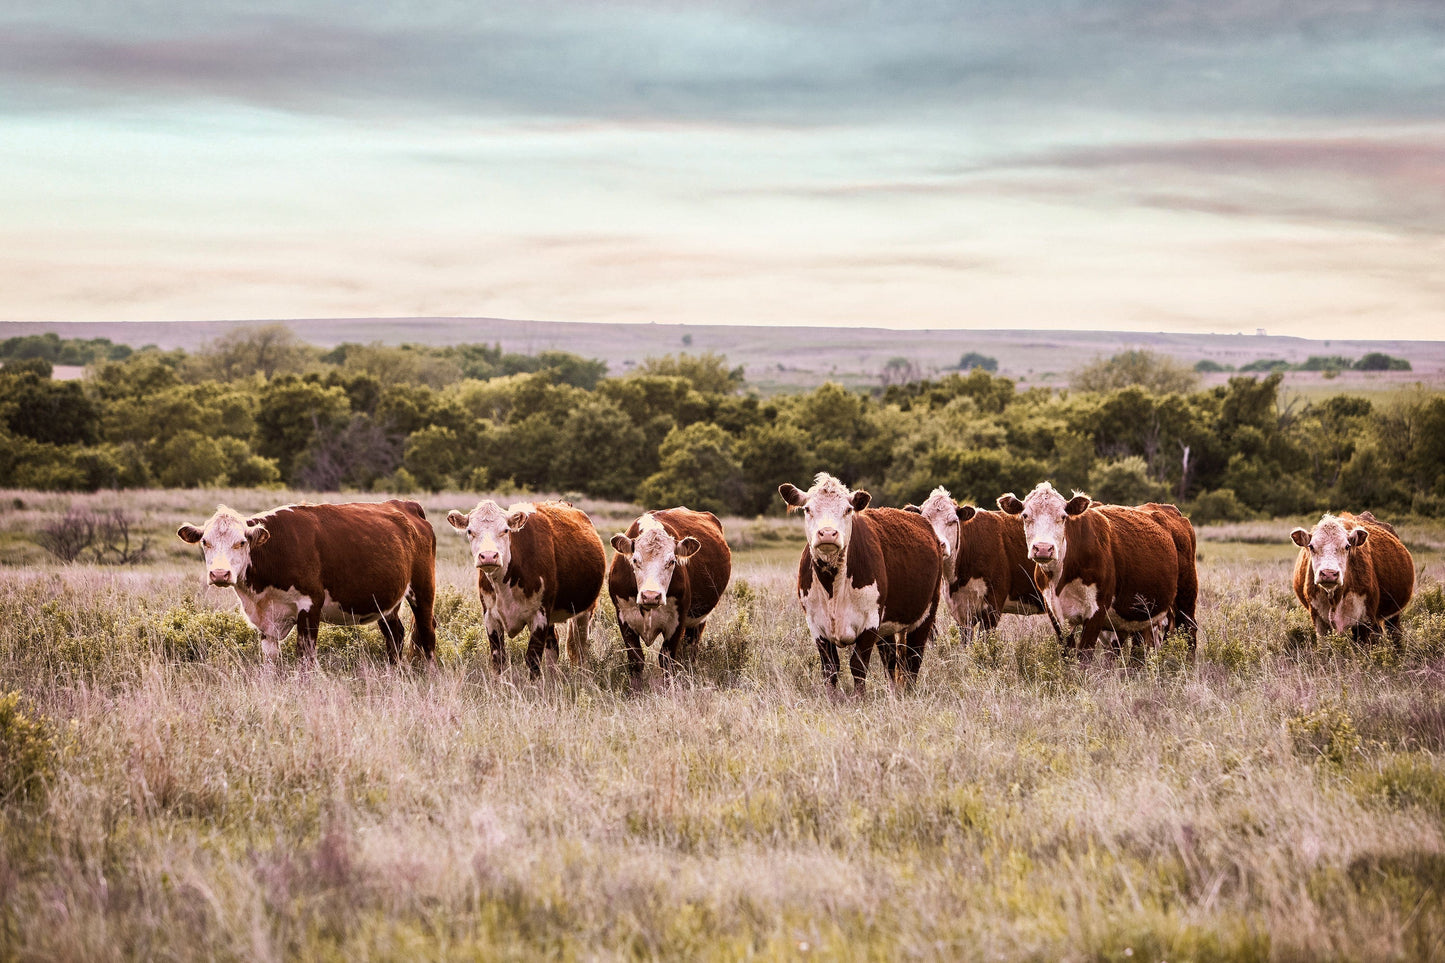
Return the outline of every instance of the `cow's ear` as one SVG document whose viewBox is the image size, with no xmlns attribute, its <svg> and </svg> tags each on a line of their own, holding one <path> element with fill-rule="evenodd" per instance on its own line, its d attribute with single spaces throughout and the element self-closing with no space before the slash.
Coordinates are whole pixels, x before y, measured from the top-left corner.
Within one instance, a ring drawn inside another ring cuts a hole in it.
<svg viewBox="0 0 1445 963">
<path fill-rule="evenodd" d="M 624 555 L 630 555 L 632 551 L 632 541 L 623 533 L 617 533 L 612 536 L 610 543 L 617 552 Z"/>
<path fill-rule="evenodd" d="M 1023 510 L 1023 503 L 1012 493 L 1008 493 L 999 496 L 996 503 L 1001 510 L 1010 515 L 1019 515 Z"/>
<path fill-rule="evenodd" d="M 518 510 L 507 517 L 507 523 L 509 531 L 514 532 L 518 532 L 526 526 L 528 518 L 528 512 Z"/>
<path fill-rule="evenodd" d="M 177 536 L 187 543 L 194 544 L 200 541 L 204 534 L 203 530 L 196 526 L 187 524 L 180 526 L 177 531 Z"/>
<path fill-rule="evenodd" d="M 1348 542 L 1351 547 L 1358 547 L 1366 542 L 1368 538 L 1368 532 L 1363 526 L 1352 530 L 1348 537 Z"/>
<path fill-rule="evenodd" d="M 469 515 L 457 510 L 451 510 L 446 517 L 447 522 L 454 528 L 460 530 L 465 530 L 469 523 Z"/>
<path fill-rule="evenodd" d="M 689 535 L 677 543 L 675 550 L 675 557 L 680 560 L 685 560 L 691 557 L 700 550 L 701 546 L 699 540 Z"/>
<path fill-rule="evenodd" d="M 270 539 L 271 535 L 270 531 L 262 524 L 258 523 L 248 523 L 247 528 L 247 539 L 250 543 L 252 548 L 258 547 L 264 544 Z"/>
<path fill-rule="evenodd" d="M 921 508 L 917 505 L 910 503 L 904 506 L 903 511 L 922 515 Z"/>
<path fill-rule="evenodd" d="M 1297 527 L 1290 532 L 1290 537 L 1293 543 L 1302 548 L 1307 547 L 1309 543 L 1310 537 L 1309 532 L 1302 528 Z"/>
<path fill-rule="evenodd" d="M 852 493 L 851 504 L 855 511 L 861 511 L 865 509 L 871 501 L 871 494 L 865 490 L 859 490 Z"/>
<path fill-rule="evenodd" d="M 780 485 L 778 490 L 785 503 L 794 508 L 800 507 L 806 501 L 804 493 L 795 486 L 789 483 L 785 483 Z"/>
<path fill-rule="evenodd" d="M 1065 511 L 1066 515 L 1075 516 L 1081 515 L 1091 507 L 1093 501 L 1086 495 L 1075 495 L 1065 504 Z"/>
<path fill-rule="evenodd" d="M 959 522 L 965 522 L 973 518 L 976 514 L 977 510 L 974 506 L 964 505 L 956 506 L 956 516 Z"/>
</svg>

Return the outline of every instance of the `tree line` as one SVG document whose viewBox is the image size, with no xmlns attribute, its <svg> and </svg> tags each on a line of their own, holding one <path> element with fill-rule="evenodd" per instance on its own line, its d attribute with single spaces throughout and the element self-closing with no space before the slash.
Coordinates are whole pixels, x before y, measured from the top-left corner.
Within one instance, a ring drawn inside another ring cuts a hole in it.
<svg viewBox="0 0 1445 963">
<path fill-rule="evenodd" d="M 480 344 L 443 347 L 346 344 L 326 352 L 303 343 L 284 327 L 241 330 L 197 352 L 96 345 L 83 380 L 54 381 L 45 355 L 12 356 L 0 370 L 0 486 L 77 491 L 111 488 L 284 485 L 319 491 L 537 490 L 750 515 L 780 510 L 776 487 L 826 469 L 850 485 L 868 487 L 883 505 L 922 500 L 935 485 L 986 506 L 1002 491 L 1024 492 L 1044 478 L 1112 502 L 1176 501 L 1205 522 L 1348 508 L 1445 515 L 1445 395 L 1420 389 L 1383 405 L 1345 393 L 1313 403 L 1282 396 L 1280 372 L 1233 377 L 1224 385 L 1197 391 L 1177 363 L 1145 352 L 1128 352 L 1081 370 L 1071 390 L 1025 389 L 983 368 L 856 393 L 831 382 L 808 391 L 765 398 L 747 390 L 742 371 L 712 353 L 651 358 L 626 375 L 610 376 L 604 363 L 560 351 L 521 356 Z"/>
</svg>

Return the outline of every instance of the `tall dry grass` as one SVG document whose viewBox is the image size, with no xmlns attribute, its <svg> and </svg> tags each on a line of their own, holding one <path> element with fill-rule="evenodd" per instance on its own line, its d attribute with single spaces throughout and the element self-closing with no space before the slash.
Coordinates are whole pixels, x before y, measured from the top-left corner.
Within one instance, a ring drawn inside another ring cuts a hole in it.
<svg viewBox="0 0 1445 963">
<path fill-rule="evenodd" d="M 1290 600 L 1284 563 L 1205 564 L 1198 661 L 1173 641 L 1128 671 L 1106 657 L 1085 668 L 1059 650 L 1044 624 L 1008 617 L 996 634 L 965 647 L 951 628 L 929 648 L 919 686 L 901 695 L 876 685 L 864 702 L 830 702 L 791 592 L 790 566 L 746 555 L 702 647 L 680 680 L 631 696 L 610 610 L 597 622 L 587 663 L 538 684 L 527 680 L 517 639 L 507 676 L 490 677 L 469 573 L 458 555 L 440 565 L 439 669 L 389 668 L 375 629 L 323 629 L 318 672 L 262 668 L 257 643 L 226 592 L 203 587 L 195 559 L 123 570 L 45 565 L 0 574 L 0 693 L 19 691 L 15 709 L 0 713 L 0 753 L 27 768 L 27 792 L 6 789 L 0 820 L 0 959 L 118 959 L 877 958 L 1221 959 L 1428 958 L 1445 947 L 1445 598 L 1434 570 L 1400 647 L 1316 642 Z"/>
</svg>

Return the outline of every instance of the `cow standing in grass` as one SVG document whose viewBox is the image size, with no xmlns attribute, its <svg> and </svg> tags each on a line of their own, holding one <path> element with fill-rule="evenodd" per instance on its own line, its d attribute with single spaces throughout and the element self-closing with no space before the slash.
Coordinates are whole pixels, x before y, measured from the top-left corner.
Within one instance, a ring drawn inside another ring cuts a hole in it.
<svg viewBox="0 0 1445 963">
<path fill-rule="evenodd" d="M 1030 558 L 1035 566 L 1035 581 L 1048 607 L 1070 638 L 1077 629 L 1080 649 L 1091 653 L 1104 630 L 1142 642 L 1145 632 L 1155 639 L 1175 626 L 1189 634 L 1192 645 L 1197 594 L 1193 529 L 1174 506 L 1150 504 L 1136 508 L 1097 504 L 1081 493 L 1066 499 L 1045 481 L 1022 500 L 1010 493 L 997 499 L 1003 512 L 1021 517 Z"/>
<path fill-rule="evenodd" d="M 820 472 L 806 493 L 787 483 L 778 490 L 790 508 L 803 510 L 807 543 L 800 558 L 796 589 L 810 631 L 818 647 L 825 684 L 836 693 L 840 648 L 852 647 L 849 665 L 857 696 L 864 695 L 868 663 L 876 643 L 885 669 L 895 681 L 910 682 L 917 677 L 927 639 L 931 635 L 939 601 L 943 557 L 932 529 L 921 516 L 892 508 L 869 509 L 869 492 L 849 490 L 840 480 Z"/>
<path fill-rule="evenodd" d="M 505 666 L 505 640 L 527 628 L 530 632 L 525 661 L 533 677 L 539 674 L 544 654 L 555 660 L 559 648 L 555 624 L 569 621 L 568 648 L 574 666 L 581 663 L 585 653 L 590 620 L 602 587 L 606 559 L 601 541 L 587 514 L 564 502 L 522 503 L 504 509 L 491 499 L 480 502 L 470 513 L 451 511 L 447 521 L 468 539 L 470 552 L 478 572 L 478 589 L 495 669 L 499 674 Z"/>
<path fill-rule="evenodd" d="M 1002 614 L 1048 615 L 1057 635 L 1060 630 L 1034 581 L 1034 564 L 1029 560 L 1022 522 L 1015 516 L 957 504 L 946 488 L 939 486 L 921 506 L 907 505 L 904 510 L 922 515 L 931 524 L 944 556 L 942 591 L 961 633 L 967 635 L 979 630 L 986 632 L 995 629 Z"/>
<path fill-rule="evenodd" d="M 633 687 L 640 686 L 644 661 L 644 648 L 660 635 L 663 639 L 658 662 L 667 674 L 677 667 L 678 652 L 692 649 L 731 579 L 731 556 L 720 521 L 711 512 L 698 512 L 682 507 L 642 514 L 625 532 L 614 535 L 610 542 L 615 550 L 608 576 L 609 593 L 615 608 Z"/>
<path fill-rule="evenodd" d="M 1301 549 L 1293 572 L 1293 585 L 1296 596 L 1310 613 L 1318 638 L 1330 633 L 1349 634 L 1362 641 L 1384 629 L 1397 641 L 1401 634 L 1401 614 L 1413 595 L 1416 574 L 1412 557 L 1391 526 L 1378 520 L 1368 511 L 1356 516 L 1349 513 L 1325 514 L 1313 529 L 1294 528 L 1290 538 Z"/>
<path fill-rule="evenodd" d="M 430 664 L 434 659 L 435 536 L 421 506 L 414 501 L 392 500 L 381 503 L 290 505 L 248 518 L 222 505 L 203 526 L 182 525 L 177 534 L 184 542 L 202 544 L 210 585 L 234 588 L 247 619 L 261 632 L 263 656 L 269 664 L 277 658 L 280 642 L 296 626 L 301 655 L 313 663 L 320 622 L 348 625 L 379 622 L 391 661 L 399 659 L 405 632 L 398 610 L 406 600 L 414 616 L 412 642 Z"/>
</svg>

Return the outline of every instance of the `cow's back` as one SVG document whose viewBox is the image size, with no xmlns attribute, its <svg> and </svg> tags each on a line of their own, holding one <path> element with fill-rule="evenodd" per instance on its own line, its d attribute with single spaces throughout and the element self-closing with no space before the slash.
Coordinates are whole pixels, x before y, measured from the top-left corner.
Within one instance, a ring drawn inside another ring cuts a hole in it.
<svg viewBox="0 0 1445 963">
<path fill-rule="evenodd" d="M 552 611 L 575 613 L 590 610 L 598 599 L 606 572 L 606 557 L 601 541 L 587 513 L 558 501 L 537 504 L 534 515 L 517 535 L 525 534 L 539 520 L 544 522 L 536 534 L 546 533 L 546 547 L 535 544 L 536 561 L 550 569 L 546 577 L 555 580 L 556 592 L 550 603 Z"/>
<path fill-rule="evenodd" d="M 676 540 L 693 536 L 700 544 L 699 550 L 680 567 L 687 575 L 690 597 L 686 619 L 699 619 L 710 613 L 716 606 L 729 583 L 731 571 L 731 551 L 725 539 L 721 521 L 711 512 L 700 512 L 680 507 L 651 513 Z M 640 521 L 635 520 L 627 532 L 628 538 L 636 538 L 640 533 Z"/>
<path fill-rule="evenodd" d="M 918 514 L 891 508 L 869 508 L 860 513 L 854 524 L 854 543 L 858 544 L 858 523 L 862 520 L 872 537 L 864 541 L 877 556 L 866 560 L 875 572 L 881 568 L 886 576 L 878 582 L 881 588 L 882 622 L 913 626 L 938 603 L 938 588 L 943 572 L 937 537 L 928 521 Z M 860 562 L 849 549 L 849 569 L 856 581 Z"/>
<path fill-rule="evenodd" d="M 1179 584 L 1179 550 L 1172 524 L 1165 524 L 1155 510 L 1108 505 L 1089 509 L 1089 513 L 1097 513 L 1108 525 L 1111 561 L 1114 579 L 1112 606 L 1115 612 L 1132 620 L 1144 621 L 1174 607 Z M 1071 536 L 1069 552 L 1075 551 Z"/>
<path fill-rule="evenodd" d="M 959 552 L 954 564 L 953 582 L 961 585 L 973 578 L 985 578 L 994 605 L 998 609 L 1009 600 L 1031 600 L 1042 607 L 1042 600 L 1034 583 L 1033 564 L 1029 559 L 1022 519 L 1004 512 L 978 509 L 972 518 L 961 524 Z"/>
<path fill-rule="evenodd" d="M 299 589 L 318 598 L 327 595 L 348 612 L 375 611 L 378 599 L 401 599 L 407 587 L 434 568 L 435 534 L 416 503 L 394 501 L 379 503 L 320 504 L 286 506 L 258 516 L 271 536 L 253 551 L 247 581 L 258 588 Z"/>
</svg>

